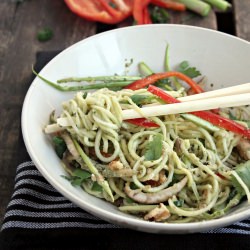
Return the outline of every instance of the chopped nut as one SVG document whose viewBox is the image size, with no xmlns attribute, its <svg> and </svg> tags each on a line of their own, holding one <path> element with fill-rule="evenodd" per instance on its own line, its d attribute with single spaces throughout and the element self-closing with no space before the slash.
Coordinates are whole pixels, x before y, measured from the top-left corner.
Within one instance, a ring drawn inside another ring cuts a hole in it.
<svg viewBox="0 0 250 250">
<path fill-rule="evenodd" d="M 159 173 L 159 185 L 165 182 L 167 178 L 165 174 L 165 170 L 161 170 Z"/>
<path fill-rule="evenodd" d="M 157 172 L 157 174 L 153 176 L 150 180 L 152 180 L 157 182 L 159 179 L 159 175 Z M 153 169 L 149 168 L 147 170 L 147 174 L 149 174 L 150 175 L 153 171 Z"/>
<path fill-rule="evenodd" d="M 149 213 L 144 216 L 145 221 L 146 220 L 155 221 L 159 222 L 165 220 L 169 218 L 171 214 L 170 213 L 166 206 L 162 203 L 160 203 L 159 206 L 150 211 Z"/>
<path fill-rule="evenodd" d="M 110 162 L 108 166 L 110 170 L 111 169 L 113 171 L 115 171 L 123 169 L 124 166 L 123 165 L 120 161 L 113 161 L 111 162 Z"/>
<path fill-rule="evenodd" d="M 95 182 L 96 180 L 97 182 L 96 176 L 93 174 L 91 174 L 91 180 Z"/>
<path fill-rule="evenodd" d="M 157 176 L 154 176 L 156 177 L 146 181 L 147 184 L 153 186 L 151 187 L 156 187 L 160 185 L 165 182 L 167 178 L 165 174 L 165 170 L 161 170 Z"/>
</svg>

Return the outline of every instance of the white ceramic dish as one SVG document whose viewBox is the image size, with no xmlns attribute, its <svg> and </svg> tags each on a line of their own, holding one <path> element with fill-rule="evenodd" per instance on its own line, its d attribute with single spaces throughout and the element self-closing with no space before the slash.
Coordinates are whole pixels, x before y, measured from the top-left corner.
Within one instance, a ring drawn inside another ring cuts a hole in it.
<svg viewBox="0 0 250 250">
<path fill-rule="evenodd" d="M 133 63 L 129 68 L 129 74 L 137 73 L 137 62 L 144 61 L 155 71 L 163 71 L 163 61 L 166 45 L 170 44 L 170 61 L 172 66 L 186 59 L 193 65 L 197 66 L 202 73 L 208 77 L 209 82 L 213 83 L 215 89 L 226 86 L 250 82 L 250 43 L 241 39 L 215 31 L 202 28 L 180 25 L 146 25 L 142 26 L 135 26 L 114 30 L 96 35 L 79 42 L 65 50 L 48 63 L 40 73 L 52 81 L 69 76 L 85 76 L 110 75 L 116 73 L 120 74 L 124 73 L 125 63 L 133 59 Z M 199 232 L 228 225 L 250 216 L 250 207 L 246 203 L 239 206 L 232 213 L 219 219 L 209 221 L 185 224 L 168 224 L 147 222 L 125 214 L 118 211 L 116 207 L 104 201 L 89 195 L 82 190 L 74 187 L 66 180 L 59 176 L 65 174 L 57 157 L 47 137 L 43 132 L 43 128 L 47 122 L 51 111 L 60 109 L 61 102 L 70 98 L 74 93 L 64 93 L 56 90 L 36 78 L 29 89 L 24 102 L 22 113 L 22 131 L 26 147 L 37 168 L 48 181 L 63 195 L 83 209 L 105 220 L 128 228 L 155 233 L 188 233 Z"/>
</svg>

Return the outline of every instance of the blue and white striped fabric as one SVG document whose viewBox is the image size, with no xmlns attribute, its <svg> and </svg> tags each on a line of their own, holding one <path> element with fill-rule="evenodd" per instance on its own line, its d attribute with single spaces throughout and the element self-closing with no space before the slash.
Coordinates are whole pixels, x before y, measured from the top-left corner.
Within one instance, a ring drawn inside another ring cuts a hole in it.
<svg viewBox="0 0 250 250">
<path fill-rule="evenodd" d="M 114 228 L 120 229 L 120 227 L 104 221 L 86 212 L 75 205 L 65 198 L 52 187 L 41 175 L 32 162 L 25 162 L 17 167 L 17 171 L 14 190 L 10 203 L 9 203 L 1 230 L 17 228 L 22 229 L 44 229 L 67 228 L 90 228 L 92 229 L 99 228 L 97 229 Z M 227 227 L 217 229 L 205 232 L 211 234 L 239 234 L 250 235 L 250 218 L 248 219 L 234 224 Z"/>
<path fill-rule="evenodd" d="M 43 229 L 56 228 L 70 228 L 74 227 L 79 228 L 113 228 L 117 226 L 108 223 L 86 212 L 75 205 L 68 200 L 55 190 L 41 175 L 32 162 L 25 162 L 17 167 L 17 171 L 14 190 L 11 200 L 8 205 L 4 220 L 2 227 L 2 231 L 9 228 Z"/>
</svg>

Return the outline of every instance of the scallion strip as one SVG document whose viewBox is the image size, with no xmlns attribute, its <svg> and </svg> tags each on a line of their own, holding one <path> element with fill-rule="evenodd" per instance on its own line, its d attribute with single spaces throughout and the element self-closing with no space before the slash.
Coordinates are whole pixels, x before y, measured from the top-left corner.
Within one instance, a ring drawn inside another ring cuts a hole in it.
<svg viewBox="0 0 250 250">
<path fill-rule="evenodd" d="M 218 10 L 225 11 L 231 7 L 231 4 L 228 2 L 224 0 L 203 0 L 212 6 L 218 9 Z"/>
<path fill-rule="evenodd" d="M 84 82 L 82 81 L 89 82 L 97 81 L 110 82 L 119 82 L 134 81 L 142 78 L 138 76 L 119 76 L 113 75 L 115 76 L 105 76 L 87 77 L 71 77 L 58 80 L 57 83 L 61 83 L 78 82 Z"/>
<path fill-rule="evenodd" d="M 208 3 L 198 0 L 177 0 L 177 2 L 183 3 L 186 7 L 188 9 L 202 16 L 207 16 L 209 13 L 211 9 L 211 7 Z"/>
<path fill-rule="evenodd" d="M 79 144 L 74 138 L 73 141 L 73 142 L 76 148 L 82 159 L 85 163 L 89 169 L 91 173 L 95 175 L 97 182 L 106 192 L 110 197 L 112 202 L 114 202 L 114 198 L 111 190 L 108 183 L 104 178 L 99 172 L 97 168 L 94 165 L 90 159 L 85 153 Z"/>
<path fill-rule="evenodd" d="M 134 81 L 125 81 L 115 82 L 111 82 L 105 83 L 107 82 L 93 84 L 89 84 L 77 86 L 66 86 L 60 85 L 51 81 L 50 81 L 39 74 L 33 69 L 32 68 L 33 73 L 39 78 L 49 85 L 56 89 L 60 91 L 67 92 L 72 91 L 89 90 L 105 88 L 110 88 L 108 89 L 117 88 L 121 88 L 128 85 Z"/>
</svg>

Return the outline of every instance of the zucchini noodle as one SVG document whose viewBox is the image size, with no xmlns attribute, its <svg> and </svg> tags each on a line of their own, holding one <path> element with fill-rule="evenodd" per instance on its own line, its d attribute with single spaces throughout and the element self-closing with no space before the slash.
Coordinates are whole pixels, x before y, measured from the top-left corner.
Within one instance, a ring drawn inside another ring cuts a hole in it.
<svg viewBox="0 0 250 250">
<path fill-rule="evenodd" d="M 130 213 L 141 218 L 154 220 L 154 214 L 164 211 L 167 215 L 160 220 L 165 223 L 185 223 L 204 220 L 218 217 L 224 214 L 233 197 L 233 192 L 237 191 L 232 182 L 232 178 L 236 179 L 250 201 L 250 193 L 247 186 L 235 170 L 238 164 L 245 161 L 237 152 L 237 146 L 242 138 L 238 135 L 220 128 L 213 131 L 200 124 L 192 122 L 180 114 L 154 117 L 150 120 L 159 126 L 153 127 L 138 126 L 122 119 L 122 109 L 134 109 L 140 112 L 141 105 L 135 102 L 133 97 L 142 95 L 149 106 L 161 103 L 144 89 L 132 91 L 127 89 L 115 91 L 104 88 L 90 93 L 77 92 L 74 98 L 61 104 L 63 109 L 60 115 L 46 127 L 45 131 L 61 138 L 72 138 L 64 140 L 67 148 L 62 157 L 65 167 L 73 179 L 77 177 L 73 173 L 77 170 L 84 170 L 91 174 L 91 178 L 82 179 L 81 187 L 89 194 L 113 203 L 124 213 Z M 247 108 L 241 107 L 235 111 L 234 115 L 245 119 L 250 113 Z M 186 91 L 167 91 L 174 97 L 186 96 Z M 228 117 L 231 108 L 220 111 L 223 116 Z M 83 153 L 77 153 L 77 147 L 81 147 Z"/>
</svg>

